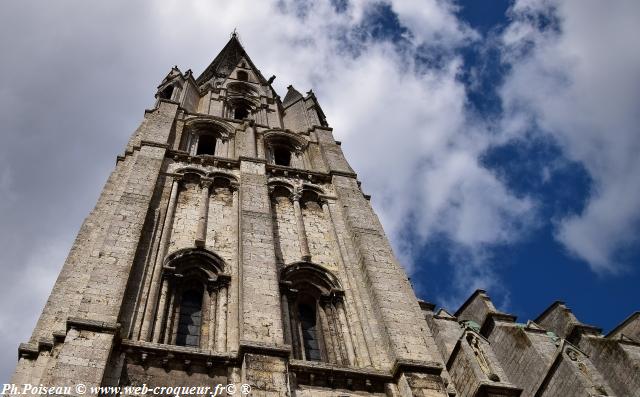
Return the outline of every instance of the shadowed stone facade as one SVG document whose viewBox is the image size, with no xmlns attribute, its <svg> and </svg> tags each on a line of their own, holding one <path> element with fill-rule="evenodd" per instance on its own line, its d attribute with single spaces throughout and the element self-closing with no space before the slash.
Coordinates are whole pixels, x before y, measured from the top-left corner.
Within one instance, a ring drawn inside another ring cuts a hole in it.
<svg viewBox="0 0 640 397">
<path fill-rule="evenodd" d="M 158 87 L 156 106 L 147 112 L 112 172 L 96 205 L 83 224 L 30 340 L 19 347 L 19 359 L 12 383 L 52 386 L 207 386 L 230 383 L 251 385 L 253 396 L 555 396 L 640 396 L 640 316 L 636 313 L 605 337 L 597 328 L 580 323 L 563 303 L 555 303 L 535 320 L 521 325 L 513 315 L 497 311 L 484 291 L 477 291 L 454 315 L 418 300 L 386 237 L 378 219 L 333 134 L 313 92 L 303 95 L 290 86 L 282 101 L 234 36 L 199 78 L 174 67 Z"/>
</svg>

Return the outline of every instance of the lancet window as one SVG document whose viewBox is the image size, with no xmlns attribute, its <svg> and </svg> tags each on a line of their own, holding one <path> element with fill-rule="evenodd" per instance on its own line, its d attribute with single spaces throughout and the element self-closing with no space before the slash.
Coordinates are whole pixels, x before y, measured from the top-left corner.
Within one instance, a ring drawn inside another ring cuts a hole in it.
<svg viewBox="0 0 640 397">
<path fill-rule="evenodd" d="M 183 249 L 169 256 L 164 267 L 157 313 L 154 324 L 154 342 L 209 350 L 222 351 L 226 350 L 227 290 L 230 278 L 224 271 L 224 262 L 216 255 L 203 249 Z"/>
<path fill-rule="evenodd" d="M 293 139 L 285 135 L 276 135 L 274 136 L 270 136 L 265 139 L 265 156 L 269 164 L 299 168 L 305 168 L 304 165 L 302 149 L 300 144 Z"/>
<path fill-rule="evenodd" d="M 330 272 L 318 265 L 310 263 L 300 262 L 285 266 L 281 274 L 282 308 L 286 342 L 292 345 L 294 356 L 298 360 L 317 361 L 322 361 L 334 364 L 353 365 L 355 360 L 354 356 L 353 345 L 346 321 L 346 316 L 343 293 L 337 280 Z"/>
<path fill-rule="evenodd" d="M 231 157 L 234 155 L 233 140 L 230 136 L 228 128 L 214 121 L 206 119 L 200 119 L 188 122 L 184 133 L 181 147 L 192 155 L 208 155 L 226 157 Z"/>
</svg>

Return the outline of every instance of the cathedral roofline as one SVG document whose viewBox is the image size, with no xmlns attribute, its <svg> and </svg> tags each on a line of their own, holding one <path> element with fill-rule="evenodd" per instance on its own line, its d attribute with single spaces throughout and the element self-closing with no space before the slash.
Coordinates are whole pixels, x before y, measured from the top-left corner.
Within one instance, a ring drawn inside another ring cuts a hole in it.
<svg viewBox="0 0 640 397">
<path fill-rule="evenodd" d="M 610 331 L 606 334 L 606 337 L 609 338 L 613 336 L 615 336 L 616 333 L 620 331 L 629 324 L 637 319 L 639 319 L 640 321 L 640 311 L 635 311 L 626 318 L 620 323 L 617 325 Z"/>
<path fill-rule="evenodd" d="M 456 317 L 460 317 L 459 316 L 474 299 L 479 295 L 483 293 L 486 295 L 486 290 L 482 289 L 477 289 L 477 290 L 473 292 L 471 296 L 465 301 L 453 315 Z"/>
<path fill-rule="evenodd" d="M 540 314 L 536 317 L 533 321 L 538 324 L 551 312 L 557 307 L 561 305 L 564 305 L 566 310 L 570 311 L 571 313 L 571 309 L 566 306 L 566 302 L 560 300 L 556 300 L 551 304 Z"/>
</svg>

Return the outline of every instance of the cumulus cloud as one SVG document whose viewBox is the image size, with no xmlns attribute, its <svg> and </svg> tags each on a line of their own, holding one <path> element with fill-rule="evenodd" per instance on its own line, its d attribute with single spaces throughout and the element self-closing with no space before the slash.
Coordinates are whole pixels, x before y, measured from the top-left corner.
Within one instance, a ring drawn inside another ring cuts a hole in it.
<svg viewBox="0 0 640 397">
<path fill-rule="evenodd" d="M 640 53 L 636 43 L 637 17 L 640 12 L 640 3 L 632 0 L 612 2 L 584 1 L 521 0 L 516 2 L 511 11 L 513 21 L 502 35 L 504 58 L 512 70 L 501 91 L 506 111 L 505 122 L 515 125 L 514 120 L 527 120 L 512 130 L 524 133 L 537 124 L 540 132 L 553 139 L 560 145 L 569 159 L 583 164 L 593 180 L 593 187 L 583 213 L 558 219 L 556 237 L 571 253 L 587 262 L 594 271 L 601 273 L 617 273 L 626 267 L 620 257 L 637 239 L 640 216 L 640 138 L 638 105 L 640 101 Z"/>
</svg>

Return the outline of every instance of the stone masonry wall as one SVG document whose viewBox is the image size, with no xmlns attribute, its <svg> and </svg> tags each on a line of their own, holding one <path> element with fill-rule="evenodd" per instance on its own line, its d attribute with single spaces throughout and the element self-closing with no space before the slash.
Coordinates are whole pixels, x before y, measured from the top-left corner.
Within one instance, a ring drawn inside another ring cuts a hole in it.
<svg viewBox="0 0 640 397">
<path fill-rule="evenodd" d="M 184 183 L 179 193 L 178 197 L 173 225 L 173 229 L 171 233 L 171 240 L 169 246 L 168 253 L 174 252 L 180 249 L 192 247 L 196 238 L 197 225 L 199 217 L 199 210 L 201 203 L 201 188 L 197 182 L 192 181 Z"/>
<path fill-rule="evenodd" d="M 285 196 L 277 196 L 273 198 L 274 222 L 276 237 L 276 254 L 281 262 L 285 264 L 292 263 L 301 259 L 301 252 L 296 222 L 293 205 L 290 198 Z"/>
<path fill-rule="evenodd" d="M 336 252 L 330 230 L 330 225 L 323 212 L 323 210 L 317 202 L 313 201 L 308 201 L 302 205 L 302 211 L 307 239 L 309 243 L 309 250 L 314 262 L 323 265 L 333 272 L 337 272 L 337 263 Z"/>
</svg>

